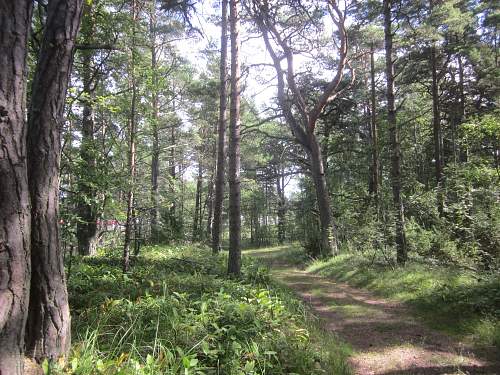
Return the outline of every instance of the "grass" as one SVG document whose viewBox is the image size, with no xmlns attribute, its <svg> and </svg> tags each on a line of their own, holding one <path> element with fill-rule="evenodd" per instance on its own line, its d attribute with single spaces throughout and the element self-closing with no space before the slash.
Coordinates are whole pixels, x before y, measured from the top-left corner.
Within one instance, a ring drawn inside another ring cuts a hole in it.
<svg viewBox="0 0 500 375">
<path fill-rule="evenodd" d="M 478 345 L 494 345 L 500 348 L 500 279 L 498 274 L 479 274 L 459 268 L 434 264 L 423 259 L 411 259 L 405 267 L 395 268 L 379 262 L 373 262 L 371 258 L 358 254 L 344 254 L 327 260 L 317 260 L 310 263 L 305 270 L 309 272 L 325 276 L 373 291 L 379 295 L 406 303 L 430 326 L 461 338 L 469 340 Z"/>
<path fill-rule="evenodd" d="M 73 344 L 69 358 L 45 368 L 47 374 L 131 374 L 135 375 L 158 374 L 223 374 L 227 375 L 258 374 L 350 374 L 346 360 L 349 349 L 339 343 L 337 339 L 325 331 L 292 294 L 272 281 L 267 270 L 258 263 L 248 258 L 244 262 L 242 279 L 230 279 L 225 276 L 225 257 L 211 257 L 209 250 L 203 247 L 185 246 L 145 247 L 129 274 L 122 275 L 119 252 L 104 253 L 99 256 L 74 259 L 68 285 L 73 319 L 72 326 Z"/>
</svg>

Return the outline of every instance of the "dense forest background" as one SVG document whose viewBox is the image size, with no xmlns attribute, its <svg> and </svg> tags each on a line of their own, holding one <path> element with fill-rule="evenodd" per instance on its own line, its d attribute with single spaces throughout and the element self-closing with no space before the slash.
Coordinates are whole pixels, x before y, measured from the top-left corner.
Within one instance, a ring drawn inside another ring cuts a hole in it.
<svg viewBox="0 0 500 375">
<path fill-rule="evenodd" d="M 1 268 L 0 373 L 20 374 L 19 352 L 43 361 L 69 351 L 70 327 L 66 277 L 84 256 L 109 255 L 119 249 L 120 267 L 125 274 L 139 266 L 141 250 L 192 243 L 209 245 L 215 255 L 229 249 L 228 273 L 241 275 L 241 249 L 300 243 L 302 260 L 353 254 L 397 268 L 415 260 L 456 267 L 482 275 L 495 275 L 500 267 L 500 208 L 499 5 L 491 0 L 363 1 L 233 1 L 210 2 L 151 0 L 0 1 L 0 119 L 2 151 L 0 155 L 0 264 Z"/>
<path fill-rule="evenodd" d="M 120 237 L 112 237 L 113 219 L 122 224 L 126 221 L 127 189 L 133 187 L 134 242 L 209 241 L 213 208 L 217 128 L 219 112 L 219 54 L 214 43 L 199 57 L 208 64 L 199 68 L 179 54 L 176 39 L 193 45 L 203 34 L 183 22 L 182 15 L 161 11 L 161 4 L 139 3 L 136 16 L 126 11 L 127 5 L 96 2 L 84 12 L 66 110 L 68 119 L 62 131 L 61 188 L 61 215 L 64 245 L 78 243 L 80 254 L 94 253 L 97 240 L 119 243 Z M 401 188 L 405 209 L 407 245 L 412 253 L 488 265 L 498 260 L 498 116 L 496 105 L 498 90 L 498 56 L 495 14 L 486 3 L 441 2 L 431 14 L 428 4 L 402 4 L 394 21 L 397 118 L 400 130 Z M 345 88 L 325 109 L 318 121 L 318 131 L 340 245 L 358 251 L 371 247 L 392 249 L 391 145 L 386 113 L 383 37 L 379 8 L 350 5 L 350 63 L 356 76 L 352 83 L 349 70 L 345 74 Z M 265 245 L 285 241 L 302 241 L 313 255 L 317 247 L 317 208 L 305 157 L 279 116 L 279 105 L 270 97 L 259 108 L 243 89 L 241 129 L 242 221 L 242 240 L 249 245 Z M 335 50 L 328 50 L 328 41 L 316 40 L 317 34 L 304 35 L 304 43 L 324 43 L 315 66 L 308 61 L 297 74 L 304 100 L 314 101 L 330 70 L 335 70 Z M 130 121 L 134 120 L 136 170 L 133 185 L 129 178 Z M 244 70 L 263 68 L 243 65 Z M 440 133 L 436 145 L 435 126 Z M 187 30 L 192 38 L 184 39 Z"/>
<path fill-rule="evenodd" d="M 219 56 L 217 35 L 206 35 L 187 20 L 198 18 L 201 7 L 187 5 L 182 13 L 162 9 L 162 2 L 137 2 L 133 13 L 127 4 L 100 1 L 85 5 L 66 107 L 66 121 L 62 129 L 61 196 L 62 240 L 65 248 L 77 245 L 80 254 L 94 254 L 98 243 L 120 245 L 123 226 L 127 219 L 127 191 L 132 191 L 133 241 L 137 250 L 141 243 L 164 243 L 179 241 L 211 241 L 219 109 Z M 499 160 L 497 14 L 491 2 L 432 1 L 428 3 L 402 2 L 394 6 L 392 21 L 395 97 L 400 165 L 401 203 L 404 207 L 405 245 L 410 253 L 481 267 L 496 267 L 499 255 L 498 198 Z M 320 143 L 339 247 L 354 251 L 381 250 L 391 257 L 395 242 L 391 130 L 387 115 L 384 36 L 381 2 L 353 3 L 348 7 L 348 59 L 337 96 L 327 104 L 317 121 L 316 135 Z M 307 155 L 291 135 L 278 103 L 266 87 L 275 85 L 274 72 L 262 42 L 260 53 L 243 52 L 241 120 L 241 200 L 242 238 L 245 245 L 257 246 L 300 240 L 311 255 L 319 256 L 318 209 Z M 295 72 L 298 89 L 307 105 L 314 102 L 336 68 L 338 54 L 327 31 L 317 4 L 303 9 L 317 17 L 294 25 L 285 12 L 299 11 L 288 4 L 278 5 L 283 29 L 290 22 L 296 33 L 289 37 L 294 54 L 304 54 Z M 259 35 L 249 9 L 242 8 L 244 36 L 242 51 Z M 197 63 L 182 56 L 180 51 L 202 42 L 208 47 L 197 56 Z M 35 11 L 35 27 L 41 28 L 44 15 L 42 6 Z M 131 179 L 130 160 L 131 137 L 134 142 L 135 170 Z M 264 100 L 256 101 L 257 87 L 268 91 Z M 224 213 L 223 239 L 228 240 L 227 212 Z M 31 52 L 37 53 L 36 31 L 31 41 Z M 210 22 L 217 22 L 218 9 L 213 7 Z"/>
</svg>

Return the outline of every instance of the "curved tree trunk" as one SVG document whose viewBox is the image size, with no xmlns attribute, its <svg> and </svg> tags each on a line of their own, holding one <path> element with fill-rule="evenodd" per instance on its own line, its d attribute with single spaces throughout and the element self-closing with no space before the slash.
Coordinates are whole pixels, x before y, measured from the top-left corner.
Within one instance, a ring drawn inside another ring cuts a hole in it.
<svg viewBox="0 0 500 375">
<path fill-rule="evenodd" d="M 29 180 L 32 208 L 32 228 L 31 232 L 32 250 L 32 276 L 29 311 L 26 336 L 26 348 L 28 355 L 39 361 L 45 358 L 53 359 L 66 355 L 70 345 L 70 317 L 62 253 L 60 247 L 58 222 L 59 198 L 60 142 L 60 130 L 62 123 L 67 87 L 72 66 L 74 43 L 80 22 L 83 0 L 51 0 L 48 4 L 48 9 L 43 40 L 33 82 L 29 118 L 28 148 Z"/>
<path fill-rule="evenodd" d="M 0 374 L 22 375 L 24 371 L 23 364 L 24 336 L 28 305 L 30 280 L 30 212 L 26 157 L 25 90 L 26 82 L 26 66 L 27 44 L 31 20 L 32 0 L 0 0 L 0 352 Z"/>
<path fill-rule="evenodd" d="M 334 77 L 326 86 L 317 100 L 310 106 L 297 85 L 294 64 L 294 53 L 289 43 L 289 38 L 279 31 L 274 19 L 267 17 L 270 12 L 268 1 L 255 1 L 251 9 L 254 13 L 254 17 L 262 33 L 266 48 L 272 60 L 277 74 L 278 87 L 278 101 L 287 124 L 295 138 L 309 156 L 312 174 L 316 191 L 317 202 L 320 215 L 321 235 L 321 248 L 319 252 L 323 254 L 337 254 L 337 248 L 328 192 L 320 146 L 317 140 L 315 132 L 317 121 L 326 105 L 337 97 L 346 87 L 340 88 L 347 62 L 348 41 L 345 25 L 345 13 L 339 7 L 338 2 L 327 0 L 329 14 L 332 21 L 337 27 L 339 36 L 338 46 L 339 52 L 339 59 L 337 71 Z M 286 58 L 287 69 L 283 68 L 282 63 Z M 351 74 L 351 84 L 353 84 L 355 75 Z"/>
<path fill-rule="evenodd" d="M 227 105 L 227 15 L 228 0 L 222 0 L 221 6 L 222 10 L 221 41 L 220 82 L 220 95 L 218 133 L 217 148 L 217 158 L 216 171 L 215 190 L 213 219 L 212 232 L 212 253 L 217 254 L 220 250 L 222 223 L 222 213 L 224 194 L 224 186 L 225 164 L 226 155 L 225 148 L 225 138 L 227 117 L 226 113 Z"/>
</svg>

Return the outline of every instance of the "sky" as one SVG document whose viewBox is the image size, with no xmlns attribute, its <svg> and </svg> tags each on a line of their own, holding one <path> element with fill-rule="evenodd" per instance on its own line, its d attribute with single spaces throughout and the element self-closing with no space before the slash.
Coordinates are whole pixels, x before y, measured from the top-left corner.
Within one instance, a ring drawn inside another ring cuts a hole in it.
<svg viewBox="0 0 500 375">
<path fill-rule="evenodd" d="M 205 68 L 207 62 L 202 52 L 213 42 L 220 49 L 220 27 L 211 20 L 220 17 L 220 10 L 218 6 L 219 1 L 209 1 L 203 1 L 197 5 L 197 10 L 195 15 L 192 20 L 192 24 L 202 32 L 203 36 L 177 42 L 177 47 L 182 55 L 187 58 L 201 71 Z M 253 98 L 258 107 L 265 106 L 275 95 L 275 88 L 271 85 L 265 86 L 260 82 L 272 80 L 274 72 L 268 68 L 266 72 L 254 66 L 249 72 L 244 83 L 245 87 L 245 91 L 243 95 L 248 98 Z M 272 62 L 266 50 L 263 41 L 259 38 L 255 38 L 249 39 L 244 27 L 241 27 L 241 38 L 242 44 L 240 52 L 241 63 L 243 67 L 262 63 L 266 63 L 270 64 Z"/>
</svg>

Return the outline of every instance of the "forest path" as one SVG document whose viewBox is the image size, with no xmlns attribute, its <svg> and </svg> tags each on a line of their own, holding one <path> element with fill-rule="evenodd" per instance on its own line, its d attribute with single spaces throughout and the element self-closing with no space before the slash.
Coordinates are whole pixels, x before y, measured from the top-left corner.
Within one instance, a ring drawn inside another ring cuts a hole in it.
<svg viewBox="0 0 500 375">
<path fill-rule="evenodd" d="M 484 358 L 485 353 L 481 353 L 447 335 L 428 328 L 414 318 L 408 308 L 401 303 L 381 298 L 366 290 L 355 288 L 343 283 L 298 269 L 286 263 L 281 255 L 286 254 L 288 247 L 246 251 L 245 254 L 260 258 L 270 265 L 274 277 L 287 286 L 311 306 L 315 315 L 322 319 L 325 329 L 332 331 L 352 347 L 353 351 L 350 362 L 355 374 L 365 375 L 378 374 L 390 375 L 404 374 L 500 374 L 500 363 L 494 363 Z"/>
</svg>

